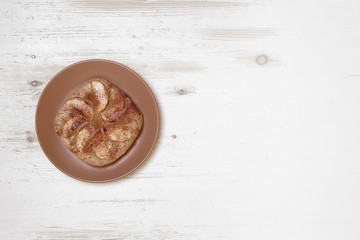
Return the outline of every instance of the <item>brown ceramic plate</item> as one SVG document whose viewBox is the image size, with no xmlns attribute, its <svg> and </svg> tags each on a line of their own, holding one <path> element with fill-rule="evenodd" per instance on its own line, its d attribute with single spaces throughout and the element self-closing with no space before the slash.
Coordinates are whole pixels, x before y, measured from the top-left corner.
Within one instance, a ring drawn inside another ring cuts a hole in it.
<svg viewBox="0 0 360 240">
<path fill-rule="evenodd" d="M 106 182 L 121 178 L 136 169 L 148 156 L 152 150 L 156 142 L 159 130 L 160 119 L 158 107 L 154 95 L 142 78 L 129 68 L 116 62 L 105 60 L 87 60 L 70 65 L 54 76 L 45 88 L 38 102 L 36 114 L 36 130 L 39 142 L 44 152 L 50 161 L 59 169 L 66 174 L 77 179 L 90 182 Z M 126 154 L 114 163 L 104 167 L 95 167 L 87 164 L 78 158 L 69 150 L 64 145 L 57 137 L 54 128 L 54 121 L 56 114 L 63 103 L 81 84 L 94 77 L 103 77 L 122 89 L 134 102 L 138 107 L 142 113 L 144 118 L 143 127 L 136 141 Z"/>
</svg>

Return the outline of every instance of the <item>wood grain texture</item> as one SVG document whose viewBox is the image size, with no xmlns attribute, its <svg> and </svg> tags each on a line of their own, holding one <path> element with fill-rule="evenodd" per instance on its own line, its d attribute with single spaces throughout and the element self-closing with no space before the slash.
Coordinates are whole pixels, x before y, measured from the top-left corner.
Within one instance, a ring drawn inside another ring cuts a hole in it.
<svg viewBox="0 0 360 240">
<path fill-rule="evenodd" d="M 213 0 L 209 1 L 81 0 L 56 1 L 46 0 L 17 1 L 5 0 L 0 2 L 0 193 L 0 239 L 113 239 L 267 239 L 328 239 L 359 239 L 360 210 L 359 206 L 360 156 L 358 149 L 360 130 L 359 94 L 360 84 L 360 30 L 359 3 L 351 0 L 345 2 L 312 0 L 299 1 Z M 71 179 L 59 171 L 47 160 L 38 143 L 34 124 L 36 105 L 40 95 L 46 85 L 57 72 L 76 61 L 94 58 L 109 59 L 123 63 L 141 75 L 154 91 L 161 109 L 161 133 L 156 149 L 139 169 L 124 179 L 106 184 L 90 184 Z"/>
</svg>

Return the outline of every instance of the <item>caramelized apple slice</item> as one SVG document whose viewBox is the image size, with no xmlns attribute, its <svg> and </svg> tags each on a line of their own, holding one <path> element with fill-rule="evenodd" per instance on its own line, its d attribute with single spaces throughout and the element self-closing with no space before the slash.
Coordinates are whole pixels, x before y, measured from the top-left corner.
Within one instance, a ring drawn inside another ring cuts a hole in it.
<svg viewBox="0 0 360 240">
<path fill-rule="evenodd" d="M 92 120 L 94 117 L 94 112 L 93 108 L 83 99 L 81 98 L 74 98 L 70 100 L 65 103 L 69 105 L 79 111 L 84 115 L 87 120 Z"/>
<path fill-rule="evenodd" d="M 89 124 L 87 125 L 78 131 L 76 138 L 76 146 L 79 151 L 84 153 L 89 151 L 90 149 L 91 137 L 94 130 L 94 127 L 91 125 Z"/>
<path fill-rule="evenodd" d="M 102 119 L 108 122 L 114 122 L 118 120 L 126 113 L 128 107 L 127 100 L 126 102 L 122 102 L 116 105 L 112 108 L 106 111 L 101 114 Z"/>
<path fill-rule="evenodd" d="M 63 135 L 66 137 L 72 136 L 79 127 L 83 125 L 86 121 L 86 119 L 84 117 L 80 116 L 76 116 L 72 118 L 65 123 L 63 129 Z"/>
<path fill-rule="evenodd" d="M 105 135 L 109 138 L 114 141 L 120 141 L 122 142 L 127 140 L 131 138 L 132 136 L 131 131 L 129 130 L 123 129 L 122 127 L 113 125 L 105 125 L 103 128 Z"/>
<path fill-rule="evenodd" d="M 103 134 L 101 130 L 98 130 L 93 137 L 91 146 L 92 146 L 93 153 L 99 158 L 102 159 L 107 159 L 109 154 L 109 150 L 106 144 L 106 139 Z"/>
<path fill-rule="evenodd" d="M 91 81 L 92 89 L 96 97 L 96 102 L 94 103 L 96 111 L 99 112 L 103 111 L 106 107 L 109 101 L 109 97 L 104 85 L 104 84 L 98 81 Z"/>
</svg>

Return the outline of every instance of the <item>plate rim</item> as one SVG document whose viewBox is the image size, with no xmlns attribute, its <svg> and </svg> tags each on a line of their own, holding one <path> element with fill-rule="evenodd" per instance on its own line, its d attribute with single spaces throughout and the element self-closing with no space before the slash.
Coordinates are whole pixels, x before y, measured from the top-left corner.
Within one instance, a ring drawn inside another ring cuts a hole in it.
<svg viewBox="0 0 360 240">
<path fill-rule="evenodd" d="M 137 73 L 129 67 L 121 63 L 112 60 L 104 59 L 88 59 L 86 60 L 81 60 L 66 66 L 54 75 L 46 85 L 42 91 L 36 106 L 35 119 L 35 125 L 36 133 L 40 147 L 41 147 L 42 151 L 50 162 L 59 170 L 63 173 L 70 177 L 84 182 L 95 183 L 101 183 L 112 182 L 120 179 L 132 173 L 142 165 L 145 160 L 147 160 L 152 153 L 159 139 L 160 126 L 161 118 L 158 103 L 153 92 L 149 86 L 143 78 Z M 73 175 L 65 171 L 58 166 L 49 156 L 45 150 L 42 142 L 39 137 L 38 117 L 39 109 L 39 104 L 44 96 L 44 94 L 50 85 L 54 80 L 59 75 L 68 69 L 74 66 L 83 63 L 87 62 L 105 62 L 114 64 L 122 67 L 128 70 L 139 78 L 145 86 L 150 94 L 153 101 L 154 101 L 157 121 L 156 128 L 156 133 L 153 141 L 150 148 L 145 156 L 138 165 L 126 173 L 119 176 L 103 180 L 93 180 L 81 178 Z"/>
</svg>

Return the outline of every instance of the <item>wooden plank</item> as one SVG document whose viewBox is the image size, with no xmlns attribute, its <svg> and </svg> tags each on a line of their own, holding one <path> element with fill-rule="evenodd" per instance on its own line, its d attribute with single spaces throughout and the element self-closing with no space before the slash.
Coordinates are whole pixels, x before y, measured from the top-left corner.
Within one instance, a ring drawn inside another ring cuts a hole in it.
<svg viewBox="0 0 360 240">
<path fill-rule="evenodd" d="M 0 192 L 0 239 L 7 239 L 273 239 L 358 239 L 360 235 L 358 228 L 360 215 L 358 186 L 360 168 L 358 146 L 360 132 L 358 107 L 360 82 L 359 61 L 359 4 L 355 0 L 344 3 L 337 1 L 194 1 L 152 1 L 80 0 L 58 1 L 42 0 L 20 1 L 5 0 L 0 2 Z M 43 89 L 53 76 L 63 68 L 77 61 L 94 58 L 103 58 L 121 62 L 138 72 L 151 87 L 160 105 L 162 122 L 160 136 L 156 149 L 140 168 L 122 180 L 105 184 L 90 184 L 71 179 L 56 169 L 44 155 L 37 141 L 34 123 L 36 104 Z"/>
</svg>

